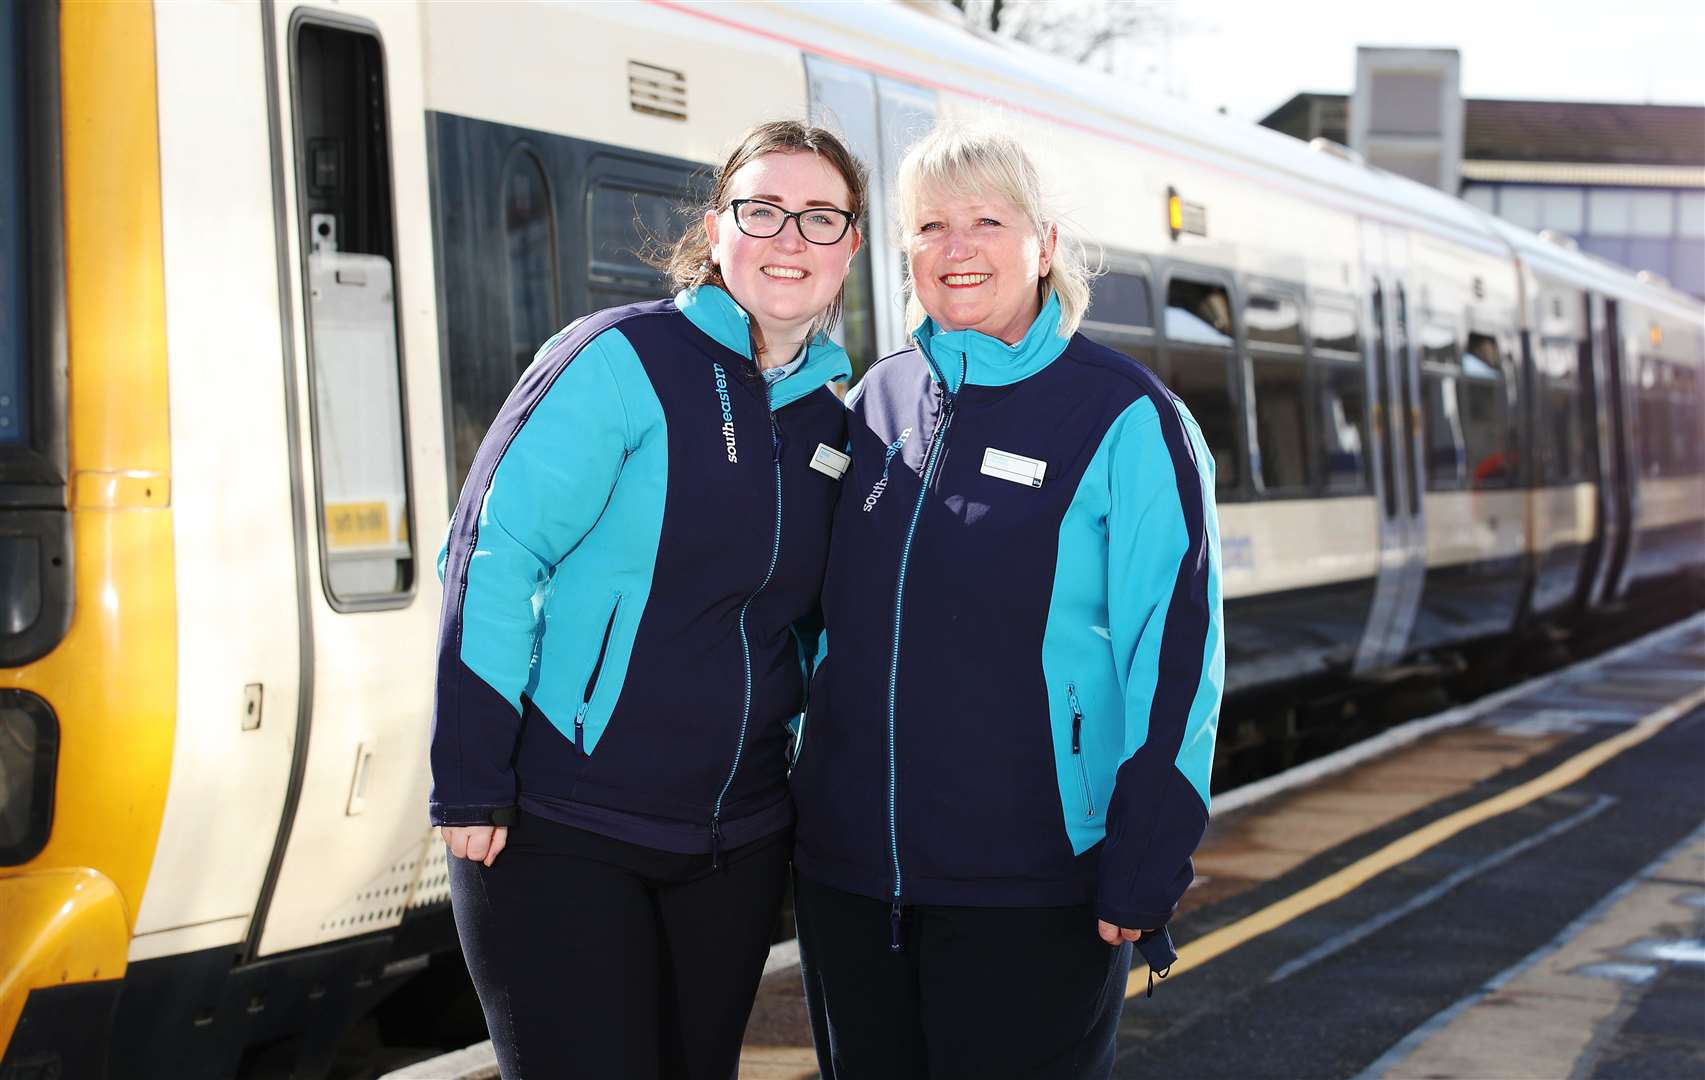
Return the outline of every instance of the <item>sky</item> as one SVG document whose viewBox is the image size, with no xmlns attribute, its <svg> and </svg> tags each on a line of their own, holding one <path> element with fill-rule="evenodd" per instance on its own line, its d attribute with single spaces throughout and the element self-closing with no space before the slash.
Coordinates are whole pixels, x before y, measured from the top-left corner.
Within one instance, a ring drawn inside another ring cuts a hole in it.
<svg viewBox="0 0 1705 1080">
<path fill-rule="evenodd" d="M 1553 0 L 1548 4 L 1523 0 L 1425 0 L 1420 4 L 1354 0 L 1180 0 L 1140 3 L 1174 26 L 1169 46 L 1152 39 L 1122 58 L 1122 73 L 1136 81 L 1243 119 L 1258 120 L 1299 91 L 1348 92 L 1353 86 L 1357 45 L 1459 48 L 1464 96 L 1705 105 L 1705 3 L 1670 0 Z"/>
</svg>

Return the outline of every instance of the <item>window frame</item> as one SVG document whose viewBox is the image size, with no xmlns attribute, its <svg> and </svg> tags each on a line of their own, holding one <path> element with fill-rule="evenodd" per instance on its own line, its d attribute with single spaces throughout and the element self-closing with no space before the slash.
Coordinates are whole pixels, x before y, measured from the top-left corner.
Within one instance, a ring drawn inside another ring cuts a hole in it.
<svg viewBox="0 0 1705 1080">
<path fill-rule="evenodd" d="M 1162 333 L 1155 323 L 1156 280 L 1151 262 L 1146 258 L 1131 253 L 1107 251 L 1104 258 L 1106 272 L 1139 279 L 1147 293 L 1151 323 L 1147 326 L 1131 323 L 1120 323 L 1092 320 L 1087 309 L 1079 329 L 1098 342 L 1119 350 L 1118 342 L 1146 348 L 1158 357 L 1158 343 Z"/>
<path fill-rule="evenodd" d="M 1417 349 L 1417 373 L 1421 391 L 1420 410 L 1422 422 L 1421 439 L 1425 471 L 1424 488 L 1426 493 L 1470 490 L 1466 433 L 1462 416 L 1462 387 L 1466 379 L 1461 358 L 1467 341 L 1465 320 L 1461 317 L 1424 309 L 1418 322 Z M 1453 483 L 1440 483 L 1434 465 L 1432 435 L 1431 397 L 1428 392 L 1428 378 L 1451 380 L 1451 397 L 1456 410 L 1456 422 L 1452 432 L 1458 463 Z M 1425 342 L 1428 331 L 1435 328 L 1450 332 L 1453 364 L 1442 364 L 1428 360 Z"/>
<path fill-rule="evenodd" d="M 6 538 L 35 542 L 34 582 L 40 591 L 36 619 L 16 634 L 0 634 L 0 666 L 21 666 L 52 653 L 70 629 L 75 605 L 73 540 L 68 502 L 69 458 L 68 366 L 63 215 L 59 4 L 12 5 L 0 17 L 11 21 L 22 62 L 2 77 L 17 80 L 18 163 L 24 213 L 19 228 L 21 278 L 17 297 L 25 327 L 17 357 L 26 385 L 20 390 L 25 438 L 0 450 L 0 506 L 4 512 Z"/>
<path fill-rule="evenodd" d="M 301 332 L 306 374 L 305 393 L 309 425 L 309 454 L 313 478 L 314 518 L 321 592 L 329 607 L 340 615 L 409 608 L 418 596 L 421 574 L 418 515 L 410 423 L 407 351 L 402 322 L 405 300 L 398 255 L 399 240 L 396 219 L 395 123 L 387 43 L 378 26 L 369 20 L 336 12 L 302 8 L 293 13 L 288 24 L 288 83 L 298 279 L 301 290 Z M 390 593 L 340 597 L 332 587 L 327 530 L 318 393 L 318 371 L 314 351 L 309 260 L 311 249 L 307 142 L 304 129 L 301 60 L 302 32 L 309 26 L 368 36 L 376 48 L 383 98 L 385 177 L 381 190 L 389 205 L 394 328 L 404 506 L 401 520 L 407 527 L 408 562 L 406 587 Z"/>
<path fill-rule="evenodd" d="M 1527 431 L 1522 411 L 1526 405 L 1521 398 L 1522 358 L 1519 341 L 1512 328 L 1483 318 L 1476 318 L 1472 308 L 1462 326 L 1462 355 L 1470 355 L 1470 345 L 1476 337 L 1489 339 L 1498 350 L 1499 385 L 1503 404 L 1503 416 L 1499 452 L 1509 457 L 1513 455 L 1504 478 L 1495 483 L 1483 483 L 1475 478 L 1476 461 L 1467 442 L 1468 424 L 1464 419 L 1464 448 L 1469 452 L 1467 490 L 1476 492 L 1515 490 L 1527 487 L 1531 481 L 1526 449 L 1532 443 L 1531 432 Z M 1475 380 L 1469 376 L 1465 362 L 1459 394 L 1459 409 L 1466 418 L 1467 411 L 1464 395 Z"/>
<path fill-rule="evenodd" d="M 550 326 L 534 345 L 535 350 L 563 325 L 563 279 L 560 255 L 560 231 L 557 196 L 552 176 L 543 156 L 530 140 L 522 139 L 511 144 L 499 173 L 496 193 L 501 224 L 499 231 L 506 244 L 512 234 L 508 222 L 509 187 L 518 169 L 530 164 L 544 187 L 549 279 Z M 504 262 L 506 290 L 505 314 L 512 349 L 519 338 L 516 333 L 514 300 L 516 295 L 515 267 L 506 250 Z M 517 379 L 526 368 L 516 371 Z"/>
<path fill-rule="evenodd" d="M 1350 293 L 1322 290 L 1304 290 L 1302 312 L 1303 339 L 1309 368 L 1309 406 L 1315 439 L 1312 451 L 1317 457 L 1317 498 L 1342 498 L 1374 497 L 1372 446 L 1374 436 L 1371 417 L 1372 389 L 1369 384 L 1364 309 L 1365 298 Z M 1354 371 L 1360 382 L 1362 393 L 1362 419 L 1357 431 L 1361 441 L 1359 483 L 1355 489 L 1333 489 L 1328 465 L 1329 455 L 1323 441 L 1324 432 L 1320 425 L 1327 372 Z M 1352 349 L 1321 348 L 1318 343 L 1314 314 L 1323 307 L 1350 316 L 1355 343 Z"/>
<path fill-rule="evenodd" d="M 1226 382 L 1234 421 L 1234 455 L 1239 464 L 1239 473 L 1235 483 L 1220 487 L 1216 481 L 1215 502 L 1250 502 L 1257 498 L 1252 478 L 1254 470 L 1251 451 L 1255 435 L 1249 410 L 1247 356 L 1241 340 L 1241 295 L 1235 275 L 1228 271 L 1198 263 L 1169 260 L 1159 268 L 1158 289 L 1151 299 L 1159 300 L 1155 307 L 1157 356 L 1164 372 L 1163 381 L 1175 391 L 1175 352 L 1223 352 Z M 1171 284 L 1180 278 L 1202 285 L 1222 288 L 1227 298 L 1232 326 L 1231 345 L 1201 344 L 1174 340 L 1166 335 L 1165 321 Z"/>
<path fill-rule="evenodd" d="M 677 212 L 683 204 L 696 204 L 706 178 L 702 168 L 687 168 L 641 157 L 639 151 L 631 156 L 618 147 L 595 143 L 584 161 L 579 181 L 577 215 L 581 250 L 576 269 L 587 306 L 585 311 L 570 310 L 565 313 L 572 320 L 610 306 L 595 299 L 597 292 L 634 293 L 634 298 L 620 302 L 631 303 L 673 294 L 665 274 L 636 261 L 625 265 L 597 260 L 593 241 L 595 225 L 594 201 L 601 190 L 617 190 L 629 196 L 641 195 L 661 197 Z M 673 180 L 677 186 L 669 188 L 668 180 Z"/>
<path fill-rule="evenodd" d="M 1536 489 L 1571 486 L 1588 481 L 1586 421 L 1583 402 L 1587 395 L 1581 369 L 1584 341 L 1575 334 L 1545 334 L 1535 332 L 1529 338 L 1533 352 L 1532 414 L 1534 422 L 1530 440 L 1534 462 L 1532 485 Z M 1557 377 L 1550 362 L 1552 355 L 1569 359 L 1570 399 L 1564 413 L 1570 421 L 1572 440 L 1567 448 L 1569 469 L 1560 468 L 1553 454 L 1557 447 L 1552 428 L 1553 413 L 1552 402 Z"/>
<path fill-rule="evenodd" d="M 1250 427 L 1250 475 L 1253 497 L 1263 500 L 1303 499 L 1320 497 L 1324 492 L 1324 457 L 1317 430 L 1308 313 L 1305 289 L 1297 283 L 1264 276 L 1246 276 L 1238 301 L 1243 317 L 1233 321 L 1241 343 L 1248 388 L 1245 420 Z M 1256 376 L 1257 365 L 1270 362 L 1300 364 L 1301 370 L 1300 390 L 1303 426 L 1303 483 L 1269 489 L 1263 474 L 1260 447 L 1260 396 Z M 1284 300 L 1296 310 L 1298 341 L 1297 345 L 1254 341 L 1248 337 L 1247 309 L 1256 297 Z"/>
</svg>

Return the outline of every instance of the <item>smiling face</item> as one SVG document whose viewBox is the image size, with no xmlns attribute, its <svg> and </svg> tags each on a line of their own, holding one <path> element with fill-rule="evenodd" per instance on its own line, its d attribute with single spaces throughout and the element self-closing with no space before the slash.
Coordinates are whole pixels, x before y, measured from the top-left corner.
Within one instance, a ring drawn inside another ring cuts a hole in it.
<svg viewBox="0 0 1705 1080">
<path fill-rule="evenodd" d="M 1028 217 L 1014 204 L 994 192 L 955 197 L 927 188 L 920 192 L 911 234 L 907 237 L 912 281 L 919 303 L 938 325 L 949 330 L 973 329 L 1013 345 L 1021 340 L 1040 311 L 1039 280 L 1049 272 L 1054 237 L 1045 244 Z"/>
<path fill-rule="evenodd" d="M 798 220 L 788 220 L 774 237 L 752 237 L 741 231 L 729 206 L 734 200 L 759 199 L 793 212 L 813 209 L 848 210 L 849 194 L 847 183 L 833 165 L 815 153 L 771 153 L 747 162 L 730 178 L 722 208 L 704 215 L 712 257 L 731 296 L 756 322 L 765 344 L 765 361 L 785 364 L 803 339 L 813 320 L 831 305 L 843 285 L 850 261 L 862 242 L 855 226 L 833 245 L 809 244 L 800 233 Z"/>
</svg>

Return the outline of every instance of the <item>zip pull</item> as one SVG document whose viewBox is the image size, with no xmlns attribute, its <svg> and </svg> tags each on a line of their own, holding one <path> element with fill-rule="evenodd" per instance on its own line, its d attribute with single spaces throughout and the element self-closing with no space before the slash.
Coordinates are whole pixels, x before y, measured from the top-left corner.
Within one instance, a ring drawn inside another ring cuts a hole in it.
<svg viewBox="0 0 1705 1080">
<path fill-rule="evenodd" d="M 1081 730 L 1083 717 L 1075 689 L 1075 684 L 1068 684 L 1067 691 L 1069 704 L 1073 715 L 1072 738 L 1071 749 L 1073 754 L 1081 754 Z"/>
<path fill-rule="evenodd" d="M 710 827 L 712 843 L 712 869 L 716 870 L 721 868 L 720 858 L 722 845 L 722 836 L 720 828 L 720 821 L 719 816 L 713 816 Z"/>
<path fill-rule="evenodd" d="M 582 702 L 576 713 L 574 720 L 574 744 L 576 749 L 584 753 L 584 718 L 589 706 L 589 702 Z"/>
<path fill-rule="evenodd" d="M 1152 999 L 1154 991 L 1154 987 L 1157 977 L 1157 973 L 1150 967 L 1148 974 L 1148 982 L 1147 991 L 1145 997 Z M 1170 966 L 1158 973 L 1158 979 L 1163 980 L 1170 974 Z"/>
<path fill-rule="evenodd" d="M 891 952 L 898 952 L 902 950 L 902 911 L 900 899 L 896 897 L 892 902 L 890 918 L 891 930 Z"/>
</svg>

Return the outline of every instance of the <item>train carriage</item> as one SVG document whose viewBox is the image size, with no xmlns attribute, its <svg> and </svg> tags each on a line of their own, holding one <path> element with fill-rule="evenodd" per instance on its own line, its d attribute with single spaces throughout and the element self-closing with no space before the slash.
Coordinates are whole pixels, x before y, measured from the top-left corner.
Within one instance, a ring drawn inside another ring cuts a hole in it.
<svg viewBox="0 0 1705 1080">
<path fill-rule="evenodd" d="M 859 369 L 906 340 L 891 200 L 899 154 L 937 119 L 997 114 L 1026 140 L 1106 264 L 1084 330 L 1155 369 L 1191 406 L 1216 458 L 1225 563 L 1229 691 L 1248 695 L 1306 679 L 1378 680 L 1427 656 L 1593 616 L 1639 585 L 1705 569 L 1705 315 L 1698 300 L 1487 217 L 1451 197 L 1365 166 L 1348 154 L 1160 101 L 966 30 L 923 5 L 230 3 L 74 5 L 43 0 L 0 8 L 0 1048 L 0 1076 L 232 1075 L 271 1052 L 314 1076 L 350 1023 L 454 953 L 441 851 L 424 821 L 432 660 L 440 594 L 432 566 L 451 505 L 482 433 L 540 341 L 589 310 L 661 292 L 642 247 L 679 226 L 676 208 L 735 133 L 764 116 L 807 116 L 840 129 L 873 170 L 873 210 L 841 332 Z"/>
</svg>

